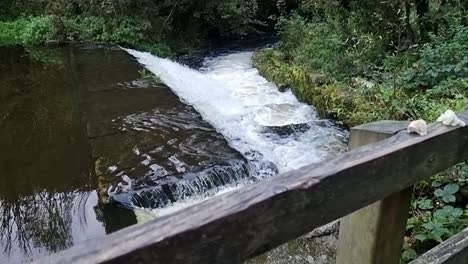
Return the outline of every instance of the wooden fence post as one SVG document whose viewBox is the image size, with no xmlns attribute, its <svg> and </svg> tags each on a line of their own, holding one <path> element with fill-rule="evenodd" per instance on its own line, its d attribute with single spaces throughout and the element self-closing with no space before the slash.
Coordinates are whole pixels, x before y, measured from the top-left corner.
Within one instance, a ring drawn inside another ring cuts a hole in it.
<svg viewBox="0 0 468 264">
<path fill-rule="evenodd" d="M 398 264 L 400 257 L 410 205 L 412 194 L 412 186 L 398 193 L 392 194 L 384 199 L 359 210 L 341 219 L 336 264 Z M 401 130 L 406 129 L 408 122 L 402 121 L 380 121 L 358 126 L 351 129 L 350 142 L 349 147 L 352 149 L 379 141 L 392 136 Z M 377 171 L 375 177 L 379 176 Z"/>
</svg>

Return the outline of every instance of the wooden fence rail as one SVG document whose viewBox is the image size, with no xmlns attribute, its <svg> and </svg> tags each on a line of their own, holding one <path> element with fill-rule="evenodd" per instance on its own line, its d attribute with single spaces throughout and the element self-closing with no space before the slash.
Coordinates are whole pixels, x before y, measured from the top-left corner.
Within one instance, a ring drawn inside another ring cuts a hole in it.
<svg viewBox="0 0 468 264">
<path fill-rule="evenodd" d="M 313 164 L 292 172 L 277 176 L 213 198 L 165 217 L 140 225 L 129 227 L 98 240 L 92 240 L 47 258 L 37 260 L 37 263 L 198 263 L 238 263 L 269 250 L 314 229 L 402 190 L 445 169 L 468 159 L 468 127 L 447 127 L 440 124 L 432 124 L 429 129 L 429 134 L 423 137 L 411 135 L 403 132 L 380 142 L 355 149 L 329 161 L 318 164 Z M 468 121 L 468 111 L 460 115 L 464 120 Z"/>
</svg>

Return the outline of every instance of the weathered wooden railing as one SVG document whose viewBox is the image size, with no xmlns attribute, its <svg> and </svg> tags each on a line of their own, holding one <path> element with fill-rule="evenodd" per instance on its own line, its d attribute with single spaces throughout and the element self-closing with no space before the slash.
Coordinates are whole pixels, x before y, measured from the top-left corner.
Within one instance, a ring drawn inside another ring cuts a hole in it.
<svg viewBox="0 0 468 264">
<path fill-rule="evenodd" d="M 425 137 L 410 135 L 402 131 L 391 137 L 373 144 L 354 149 L 329 161 L 318 164 L 312 164 L 301 169 L 268 179 L 216 197 L 173 214 L 147 223 L 126 228 L 101 239 L 92 240 L 47 258 L 37 260 L 38 263 L 200 263 L 238 263 L 269 250 L 314 229 L 351 213 L 408 188 L 414 184 L 456 164 L 468 159 L 468 127 L 447 127 L 440 124 L 432 124 L 429 129 L 429 134 Z M 468 111 L 459 115 L 468 122 Z M 354 240 L 355 245 L 359 245 L 361 240 Z M 466 252 L 459 248 L 455 252 Z"/>
</svg>

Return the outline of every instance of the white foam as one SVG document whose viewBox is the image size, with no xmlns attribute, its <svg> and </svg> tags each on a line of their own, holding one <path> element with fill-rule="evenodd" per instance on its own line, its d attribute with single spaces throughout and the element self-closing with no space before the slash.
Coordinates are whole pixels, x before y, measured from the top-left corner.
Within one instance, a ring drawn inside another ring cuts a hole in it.
<svg viewBox="0 0 468 264">
<path fill-rule="evenodd" d="M 240 52 L 208 59 L 204 63 L 204 67 L 199 71 L 191 69 L 185 66 L 167 59 L 163 59 L 144 52 L 126 49 L 126 51 L 137 58 L 139 62 L 156 75 L 167 85 L 186 103 L 191 105 L 227 139 L 230 144 L 242 154 L 248 153 L 253 150 L 262 154 L 264 159 L 277 165 L 280 173 L 301 167 L 308 164 L 322 161 L 337 152 L 345 149 L 344 136 L 340 130 L 328 127 L 312 126 L 307 132 L 284 137 L 269 136 L 261 131 L 267 126 L 284 126 L 296 124 L 308 123 L 318 119 L 315 109 L 311 106 L 299 102 L 293 94 L 289 91 L 281 93 L 274 84 L 263 78 L 251 64 L 252 52 Z"/>
<path fill-rule="evenodd" d="M 318 121 L 316 110 L 312 106 L 299 102 L 293 94 L 289 91 L 281 93 L 274 84 L 261 77 L 259 73 L 251 64 L 252 52 L 242 52 L 206 59 L 203 67 L 200 71 L 194 70 L 170 60 L 159 58 L 150 54 L 127 49 L 126 51 L 135 57 L 149 70 L 161 78 L 183 102 L 191 105 L 228 140 L 230 145 L 255 163 L 258 157 L 274 163 L 282 173 L 308 164 L 322 161 L 346 148 L 345 140 L 347 133 L 333 127 L 314 125 L 314 121 Z M 163 208 L 151 210 L 145 210 L 145 214 L 160 217 L 201 202 L 212 197 L 241 187 L 251 182 L 247 180 L 240 180 L 229 186 L 223 186 L 210 190 L 206 193 L 180 200 Z M 302 132 L 282 136 L 271 133 L 264 133 L 266 127 L 281 127 L 299 124 L 308 124 L 311 128 Z M 153 217 L 139 217 L 139 221 L 144 221 Z M 179 165 L 176 159 L 172 159 L 174 165 Z M 252 150 L 262 155 L 252 155 Z M 256 177 L 262 175 L 260 170 L 257 175 L 250 175 Z M 152 167 L 155 171 L 161 168 Z"/>
</svg>

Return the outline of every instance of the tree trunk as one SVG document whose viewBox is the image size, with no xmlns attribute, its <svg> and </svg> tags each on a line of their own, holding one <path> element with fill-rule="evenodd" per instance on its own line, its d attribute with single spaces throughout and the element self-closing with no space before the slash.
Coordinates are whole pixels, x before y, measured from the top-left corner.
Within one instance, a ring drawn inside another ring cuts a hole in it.
<svg viewBox="0 0 468 264">
<path fill-rule="evenodd" d="M 428 40 L 429 36 L 429 31 L 430 27 L 426 16 L 429 10 L 429 0 L 416 0 L 416 12 L 418 17 L 418 21 L 419 29 L 421 40 L 425 42 Z"/>
</svg>

